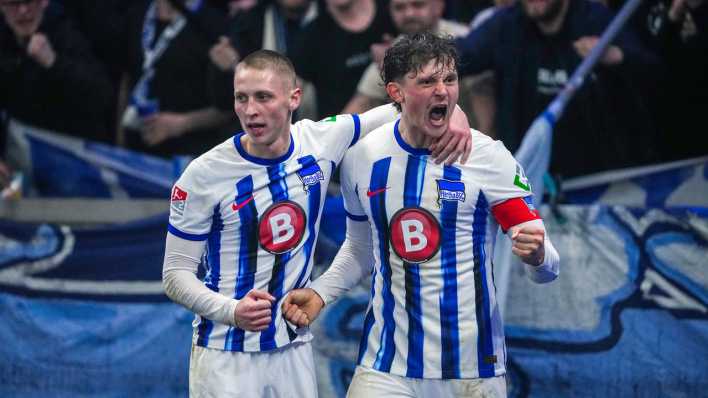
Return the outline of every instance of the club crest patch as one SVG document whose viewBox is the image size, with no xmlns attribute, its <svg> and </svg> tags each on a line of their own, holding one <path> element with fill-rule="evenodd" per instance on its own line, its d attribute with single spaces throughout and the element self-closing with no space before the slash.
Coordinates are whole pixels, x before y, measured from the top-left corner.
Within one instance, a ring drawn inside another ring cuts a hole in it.
<svg viewBox="0 0 708 398">
<path fill-rule="evenodd" d="M 438 199 L 438 205 L 442 205 L 442 201 L 455 201 L 464 202 L 466 197 L 465 194 L 465 187 L 463 182 L 459 181 L 454 181 L 442 179 L 437 179 Z"/>
<path fill-rule="evenodd" d="M 312 162 L 303 166 L 300 170 L 297 171 L 297 174 L 301 181 L 303 185 L 303 189 L 308 192 L 308 187 L 318 184 L 320 181 L 324 181 L 324 174 L 320 167 L 316 162 Z"/>
</svg>

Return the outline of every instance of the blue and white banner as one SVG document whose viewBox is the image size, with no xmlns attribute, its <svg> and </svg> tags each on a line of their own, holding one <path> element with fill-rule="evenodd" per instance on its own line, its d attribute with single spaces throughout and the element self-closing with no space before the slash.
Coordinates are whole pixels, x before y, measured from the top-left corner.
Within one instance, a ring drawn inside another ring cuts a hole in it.
<svg viewBox="0 0 708 398">
<path fill-rule="evenodd" d="M 126 225 L 101 228 L 79 229 L 59 225 L 0 222 L 0 312 L 4 315 L 0 329 L 0 339 L 5 342 L 0 349 L 0 397 L 50 397 L 185 397 L 186 393 L 192 314 L 169 301 L 162 291 L 161 272 L 167 216 L 162 216 Z"/>
<path fill-rule="evenodd" d="M 588 204 L 599 203 L 610 205 L 619 205 L 639 207 L 678 208 L 692 209 L 699 211 L 708 207 L 708 156 L 690 159 L 668 163 L 606 172 L 571 179 L 564 182 L 562 188 L 565 201 L 569 203 L 580 204 Z"/>
<path fill-rule="evenodd" d="M 8 124 L 8 161 L 16 168 L 24 172 L 29 181 L 27 196 L 48 197 L 126 198 L 169 198 L 171 186 L 186 166 L 190 159 L 185 157 L 178 157 L 168 160 L 100 143 L 84 140 L 37 128 L 12 120 Z"/>
</svg>

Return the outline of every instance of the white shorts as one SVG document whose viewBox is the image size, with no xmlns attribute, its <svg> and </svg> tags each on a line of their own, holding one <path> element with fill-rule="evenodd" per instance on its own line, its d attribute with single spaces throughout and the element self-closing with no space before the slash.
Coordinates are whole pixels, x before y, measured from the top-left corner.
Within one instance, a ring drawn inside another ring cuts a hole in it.
<svg viewBox="0 0 708 398">
<path fill-rule="evenodd" d="M 490 378 L 466 379 L 423 379 L 403 377 L 361 366 L 357 366 L 347 393 L 347 398 L 370 398 L 377 397 L 398 398 L 429 397 L 451 398 L 462 397 L 489 398 L 503 398 L 507 397 L 506 386 L 506 380 L 504 375 Z"/>
<path fill-rule="evenodd" d="M 317 397 L 317 385 L 311 344 L 307 342 L 299 342 L 276 350 L 264 352 L 234 352 L 208 348 L 193 345 L 190 359 L 189 394 L 191 398 L 212 397 L 285 398 Z"/>
</svg>

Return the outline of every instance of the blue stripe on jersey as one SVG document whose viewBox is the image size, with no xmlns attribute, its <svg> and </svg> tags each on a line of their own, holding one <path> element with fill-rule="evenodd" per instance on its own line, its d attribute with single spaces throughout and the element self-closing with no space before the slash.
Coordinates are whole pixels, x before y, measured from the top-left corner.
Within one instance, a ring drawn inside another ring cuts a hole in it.
<svg viewBox="0 0 708 398">
<path fill-rule="evenodd" d="M 268 284 L 268 292 L 275 297 L 276 300 L 271 311 L 271 322 L 268 328 L 260 334 L 260 351 L 266 351 L 275 349 L 277 345 L 275 339 L 276 326 L 275 317 L 277 313 L 277 306 L 283 295 L 283 290 L 285 275 L 285 267 L 291 257 L 291 253 L 288 252 L 274 255 L 274 262 L 270 280 Z M 281 202 L 288 199 L 288 190 L 285 179 L 286 175 L 283 163 L 266 168 L 270 181 L 268 187 L 271 193 L 273 203 Z"/>
<path fill-rule="evenodd" d="M 268 175 L 270 181 L 268 186 L 272 196 L 272 202 L 275 203 L 282 201 L 289 199 L 288 198 L 287 186 L 285 180 L 286 175 L 284 169 L 284 163 L 279 164 L 267 167 L 267 171 Z"/>
<path fill-rule="evenodd" d="M 220 272 L 220 267 L 221 232 L 223 229 L 223 222 L 220 211 L 220 207 L 218 204 L 214 207 L 212 219 L 212 224 L 207 243 L 206 265 L 207 272 L 203 283 L 210 289 L 215 292 L 219 292 Z M 200 322 L 197 328 L 197 346 L 207 347 L 209 338 L 214 325 L 212 321 L 200 316 Z"/>
<path fill-rule="evenodd" d="M 354 135 L 352 140 L 350 144 L 350 147 L 356 144 L 359 139 L 361 131 L 361 125 L 359 115 L 355 114 L 351 114 L 354 124 Z"/>
<path fill-rule="evenodd" d="M 440 298 L 441 338 L 441 377 L 447 379 L 460 377 L 459 339 L 458 316 L 456 253 L 457 210 L 458 201 L 442 200 L 440 217 L 442 231 L 441 262 L 443 277 L 443 292 Z M 461 171 L 455 167 L 444 166 L 443 179 L 450 181 L 461 181 Z"/>
<path fill-rule="evenodd" d="M 319 213 L 321 197 L 321 185 L 319 181 L 317 183 L 308 187 L 307 195 L 308 197 L 308 237 L 303 247 L 305 262 L 293 288 L 299 288 L 304 287 L 304 279 L 309 279 L 311 270 L 310 266 L 312 249 L 314 244 L 317 233 L 316 228 L 316 224 Z M 302 165 L 301 169 L 316 165 L 316 161 L 313 156 L 309 155 L 297 160 Z M 332 172 L 335 171 L 333 167 Z"/>
<path fill-rule="evenodd" d="M 372 196 L 369 198 L 373 221 L 378 232 L 379 249 L 381 261 L 382 291 L 383 303 L 382 314 L 384 323 L 382 333 L 380 346 L 373 367 L 379 371 L 389 372 L 395 352 L 394 334 L 395 330 L 395 324 L 393 314 L 395 303 L 391 291 L 391 266 L 389 260 L 389 241 L 388 220 L 385 203 L 386 193 L 385 190 L 380 194 Z M 369 190 L 374 191 L 387 187 L 388 174 L 392 158 L 388 157 L 377 161 L 373 165 Z"/>
<path fill-rule="evenodd" d="M 423 338 L 422 313 L 420 291 L 420 273 L 419 264 L 409 263 L 404 260 L 403 265 L 405 272 L 405 302 L 408 319 L 408 338 L 407 377 L 423 378 Z M 426 163 L 426 157 L 419 157 L 409 155 L 405 172 L 404 193 L 404 207 L 419 207 L 421 199 Z"/>
<path fill-rule="evenodd" d="M 375 318 L 373 312 L 373 300 L 375 293 L 375 283 L 376 279 L 377 271 L 375 267 L 373 267 L 373 273 L 372 271 L 371 281 L 370 298 L 369 307 L 366 314 L 363 325 L 363 329 L 360 344 L 357 361 L 357 364 L 361 364 L 363 358 L 368 346 L 368 341 L 371 329 L 374 323 Z"/>
<path fill-rule="evenodd" d="M 195 241 L 202 241 L 207 239 L 209 235 L 208 233 L 204 234 L 192 234 L 181 231 L 172 225 L 168 223 L 168 232 L 178 237 L 186 240 Z"/>
<path fill-rule="evenodd" d="M 478 355 L 477 359 L 478 363 L 479 377 L 494 377 L 494 349 L 492 339 L 490 307 L 488 284 L 486 277 L 486 254 L 484 248 L 486 237 L 486 233 L 487 221 L 489 213 L 489 206 L 484 194 L 480 191 L 476 204 L 476 208 L 473 217 L 473 242 L 474 270 L 476 314 L 478 336 L 477 349 Z"/>
<path fill-rule="evenodd" d="M 254 278 L 257 268 L 258 240 L 258 215 L 254 200 L 250 200 L 247 204 L 238 210 L 240 221 L 239 233 L 240 237 L 240 241 L 238 263 L 238 272 L 235 293 L 235 299 L 242 299 L 254 286 Z M 229 328 L 226 338 L 225 345 L 225 349 L 233 351 L 243 351 L 244 330 L 239 328 Z M 242 203 L 252 197 L 253 193 L 253 179 L 250 175 L 237 182 L 235 203 Z"/>
</svg>

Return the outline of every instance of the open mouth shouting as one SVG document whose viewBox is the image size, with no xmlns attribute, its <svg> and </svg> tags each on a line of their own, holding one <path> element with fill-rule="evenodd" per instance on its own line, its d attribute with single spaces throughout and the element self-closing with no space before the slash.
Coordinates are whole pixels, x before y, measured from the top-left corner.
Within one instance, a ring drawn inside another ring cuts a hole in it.
<svg viewBox="0 0 708 398">
<path fill-rule="evenodd" d="M 448 105 L 446 104 L 433 105 L 428 114 L 428 118 L 431 124 L 436 127 L 440 127 L 444 125 L 446 121 L 446 117 L 448 113 Z"/>
</svg>

